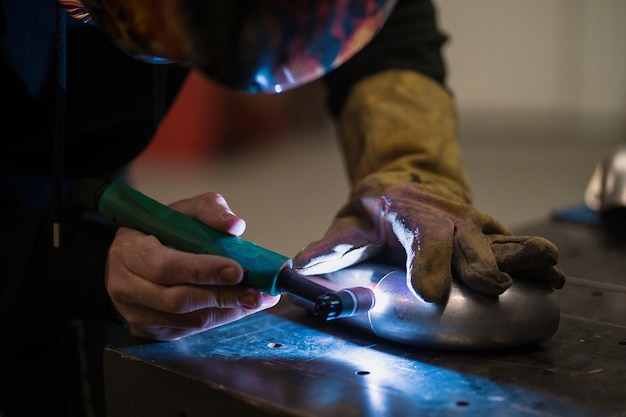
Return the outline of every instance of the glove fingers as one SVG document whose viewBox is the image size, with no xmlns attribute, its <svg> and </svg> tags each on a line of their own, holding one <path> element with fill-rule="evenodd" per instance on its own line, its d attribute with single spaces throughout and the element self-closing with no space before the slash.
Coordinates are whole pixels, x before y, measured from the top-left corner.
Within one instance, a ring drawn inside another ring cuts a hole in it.
<svg viewBox="0 0 626 417">
<path fill-rule="evenodd" d="M 430 222 L 426 221 L 416 229 L 418 233 L 418 238 L 413 239 L 410 247 L 406 248 L 407 258 L 411 279 L 411 284 L 420 297 L 429 302 L 438 302 L 444 299 L 448 294 L 452 278 L 450 259 L 453 248 L 454 225 L 450 222 Z"/>
<path fill-rule="evenodd" d="M 558 258 L 558 248 L 550 241 L 541 237 L 533 236 L 517 236 L 495 235 L 490 235 L 486 238 L 491 242 L 491 248 L 495 256 L 499 269 L 510 273 L 522 270 L 547 268 L 557 264 Z"/>
<path fill-rule="evenodd" d="M 512 285 L 512 278 L 505 272 L 499 270 L 497 262 L 489 241 L 480 231 L 473 227 L 463 229 L 461 228 L 457 229 L 453 259 L 454 270 L 460 279 L 471 288 L 482 293 L 492 295 L 498 295 L 502 293 Z"/>
<path fill-rule="evenodd" d="M 538 269 L 532 269 L 517 271 L 511 274 L 516 279 L 521 279 L 546 283 L 555 289 L 561 289 L 565 285 L 566 277 L 564 273 L 554 266 L 550 266 L 550 267 Z"/>
<path fill-rule="evenodd" d="M 381 229 L 386 206 L 384 198 L 371 198 L 367 199 L 354 199 L 348 202 L 338 213 L 323 239 L 312 243 L 303 249 L 294 259 L 294 266 L 300 273 L 308 275 L 333 272 L 372 257 L 382 251 L 384 243 Z"/>
<path fill-rule="evenodd" d="M 294 267 L 301 273 L 308 275 L 329 273 L 357 263 L 362 260 L 369 258 L 380 250 L 379 245 L 374 243 L 371 236 L 359 229 L 351 228 L 335 228 L 322 239 L 312 243 L 307 246 L 293 259 Z"/>
</svg>

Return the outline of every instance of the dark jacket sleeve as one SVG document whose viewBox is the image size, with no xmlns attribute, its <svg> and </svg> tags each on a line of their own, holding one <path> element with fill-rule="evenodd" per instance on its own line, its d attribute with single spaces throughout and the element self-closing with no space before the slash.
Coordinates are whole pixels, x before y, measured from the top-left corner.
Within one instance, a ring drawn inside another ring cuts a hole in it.
<svg viewBox="0 0 626 417">
<path fill-rule="evenodd" d="M 78 218 L 67 217 L 61 220 L 61 243 L 59 248 L 53 248 L 51 212 L 50 208 L 24 208 L 16 201 L 5 198 L 1 200 L 3 218 L 10 219 L 3 227 L 4 238 L 0 239 L 0 263 L 2 270 L 0 309 L 0 323 L 7 332 L 28 332 L 35 333 L 42 329 L 54 328 L 56 324 L 75 319 L 102 321 L 119 321 L 107 293 L 104 280 L 107 251 L 117 228 L 100 222 Z"/>
<path fill-rule="evenodd" d="M 384 25 L 368 45 L 345 63 L 328 74 L 325 79 L 328 89 L 327 103 L 329 110 L 333 116 L 337 117 L 350 88 L 360 79 L 377 72 L 389 69 L 403 69 L 414 70 L 432 78 L 445 85 L 446 69 L 441 49 L 448 37 L 438 28 L 436 9 L 430 0 L 398 0 L 397 4 Z"/>
</svg>

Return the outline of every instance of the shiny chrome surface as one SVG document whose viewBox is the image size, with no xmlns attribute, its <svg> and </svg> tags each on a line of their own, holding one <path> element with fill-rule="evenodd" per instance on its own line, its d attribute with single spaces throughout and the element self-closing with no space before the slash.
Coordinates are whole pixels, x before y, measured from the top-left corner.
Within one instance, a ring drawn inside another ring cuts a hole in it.
<svg viewBox="0 0 626 417">
<path fill-rule="evenodd" d="M 545 236 L 563 249 L 559 264 L 564 271 L 576 271 L 577 279 L 572 278 L 564 288 L 554 292 L 560 303 L 561 317 L 557 332 L 547 342 L 525 348 L 478 351 L 424 349 L 373 337 L 371 330 L 365 331 L 341 324 L 341 320 L 322 322 L 285 298 L 275 307 L 232 323 L 173 342 L 152 342 L 135 338 L 117 341 L 104 351 L 107 412 L 111 416 L 157 417 L 250 415 L 254 416 L 395 417 L 420 416 L 505 417 L 623 417 L 626 403 L 624 392 L 626 381 L 626 304 L 624 240 L 607 239 L 603 229 L 570 222 L 547 220 L 531 224 L 516 232 L 520 234 Z M 343 274 L 345 281 L 377 282 L 393 268 L 379 271 L 364 268 L 358 273 Z M 523 310 L 519 316 L 527 318 L 535 312 Z"/>
<path fill-rule="evenodd" d="M 517 281 L 499 297 L 486 296 L 475 292 L 454 280 L 447 301 L 440 303 L 428 303 L 415 296 L 407 284 L 405 271 L 377 264 L 365 263 L 325 275 L 326 285 L 335 289 L 358 285 L 372 287 L 376 297 L 376 303 L 370 313 L 343 319 L 348 323 L 386 339 L 412 345 L 431 348 L 468 350 L 501 348 L 538 343 L 551 338 L 557 330 L 560 319 L 560 309 L 554 292 L 551 287 L 527 281 Z"/>
<path fill-rule="evenodd" d="M 596 212 L 603 213 L 613 209 L 626 208 L 626 145 L 622 145 L 597 165 L 588 184 L 584 197 L 585 202 L 588 207 Z"/>
</svg>

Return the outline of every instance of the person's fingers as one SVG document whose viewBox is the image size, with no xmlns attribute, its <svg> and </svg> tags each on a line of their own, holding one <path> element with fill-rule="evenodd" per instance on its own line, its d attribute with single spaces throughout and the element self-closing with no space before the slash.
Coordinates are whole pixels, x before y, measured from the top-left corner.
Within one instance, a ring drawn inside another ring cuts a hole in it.
<svg viewBox="0 0 626 417">
<path fill-rule="evenodd" d="M 171 204 L 170 207 L 187 215 L 193 217 L 202 222 L 210 227 L 222 232 L 238 236 L 242 235 L 246 227 L 246 223 L 242 218 L 235 215 L 228 205 L 225 199 L 221 194 L 209 192 L 189 199 L 181 200 Z"/>
<path fill-rule="evenodd" d="M 165 341 L 175 340 L 229 323 L 240 319 L 249 315 L 275 306 L 280 301 L 280 296 L 263 295 L 263 301 L 259 307 L 253 308 L 236 307 L 232 308 L 208 308 L 187 313 L 181 314 L 166 313 L 159 311 L 144 308 L 130 314 L 129 327 L 134 336 L 152 340 Z"/>
<path fill-rule="evenodd" d="M 234 285 L 240 283 L 243 276 L 243 268 L 235 261 L 228 258 L 206 254 L 194 254 L 180 251 L 164 246 L 154 237 L 129 229 L 120 228 L 109 251 L 109 264 L 110 272 L 123 274 L 128 273 L 139 276 L 161 285 L 188 284 L 205 285 Z"/>
<path fill-rule="evenodd" d="M 382 227 L 384 219 L 384 200 L 380 198 L 356 199 L 346 204 L 334 219 L 324 237 L 320 240 L 312 243 L 307 246 L 294 257 L 294 268 L 304 275 L 322 274 L 333 272 L 372 257 L 382 251 L 386 242 Z"/>
<path fill-rule="evenodd" d="M 108 254 L 106 281 L 107 290 L 115 307 L 128 323 L 134 335 L 155 340 L 173 340 L 233 321 L 276 304 L 281 297 L 263 294 L 253 288 L 240 285 L 244 272 L 240 264 L 229 258 L 206 254 L 188 253 L 164 246 L 156 238 L 128 228 L 119 228 Z M 217 230 L 239 236 L 245 230 L 245 221 L 233 214 L 221 195 L 214 193 L 207 193 L 197 197 L 172 203 L 171 207 L 200 221 Z"/>
<path fill-rule="evenodd" d="M 373 247 L 369 234 L 359 229 L 349 228 L 345 229 L 336 229 L 332 232 L 328 234 L 321 240 L 311 243 L 296 255 L 293 260 L 295 269 L 300 273 L 307 275 L 330 273 L 354 264 L 369 257 L 372 253 Z"/>
<path fill-rule="evenodd" d="M 479 292 L 490 295 L 497 295 L 501 294 L 513 284 L 512 278 L 505 272 L 499 270 L 496 258 L 491 248 L 490 242 L 477 226 L 473 224 L 459 224 L 456 229 L 454 254 L 452 262 L 455 273 L 461 280 L 471 288 Z"/>
<path fill-rule="evenodd" d="M 500 269 L 509 273 L 526 269 L 533 269 L 546 268 L 557 264 L 558 260 L 558 249 L 556 245 L 550 241 L 544 238 L 536 236 L 509 236 L 497 234 L 487 236 Z"/>
<path fill-rule="evenodd" d="M 107 268 L 107 290 L 116 308 L 128 322 L 137 326 L 150 324 L 165 327 L 176 327 L 192 329 L 207 327 L 208 323 L 185 323 L 185 319 L 196 312 L 212 308 L 219 309 L 238 309 L 242 311 L 257 310 L 272 299 L 254 289 L 237 284 L 241 281 L 243 271 L 240 265 L 230 259 L 209 255 L 198 255 L 181 252 L 161 245 L 154 237 L 129 229 L 120 229 L 110 250 Z M 170 314 L 179 317 L 180 323 L 171 323 L 160 321 L 152 321 L 150 311 L 165 315 Z"/>
<path fill-rule="evenodd" d="M 256 308 L 262 304 L 262 297 L 260 292 L 255 289 L 241 285 L 235 286 L 209 286 L 187 285 L 160 285 L 147 280 L 138 278 L 139 279 L 114 280 L 108 285 L 108 291 L 113 300 L 118 304 L 143 306 L 160 311 L 179 314 L 212 307 L 221 308 L 241 307 Z"/>
<path fill-rule="evenodd" d="M 548 283 L 553 289 L 562 289 L 566 282 L 566 275 L 554 265 L 546 268 L 531 269 L 516 271 L 511 274 L 515 280 L 520 279 Z"/>
<path fill-rule="evenodd" d="M 241 280 L 243 273 L 241 266 L 230 259 L 208 255 L 194 255 L 163 247 L 155 238 L 130 230 L 124 231 L 118 231 L 122 243 L 116 245 L 117 237 L 111 248 L 107 265 L 107 291 L 116 305 L 125 304 L 143 305 L 158 310 L 179 313 L 210 307 L 232 307 L 244 305 L 254 309 L 260 302 L 260 294 L 255 290 L 238 284 Z M 134 248 L 141 247 L 139 251 L 124 250 L 129 242 L 135 243 Z"/>
</svg>

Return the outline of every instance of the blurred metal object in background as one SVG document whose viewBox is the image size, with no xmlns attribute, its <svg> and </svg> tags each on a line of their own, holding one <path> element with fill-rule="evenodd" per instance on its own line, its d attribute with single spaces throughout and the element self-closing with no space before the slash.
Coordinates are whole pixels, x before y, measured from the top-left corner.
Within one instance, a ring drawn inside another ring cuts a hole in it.
<svg viewBox="0 0 626 417">
<path fill-rule="evenodd" d="M 326 286 L 335 289 L 357 286 L 371 287 L 375 295 L 375 306 L 367 313 L 339 320 L 388 340 L 423 347 L 450 350 L 478 350 L 506 348 L 539 343 L 550 339 L 557 330 L 560 320 L 560 309 L 555 292 L 549 285 L 523 280 L 516 280 L 512 286 L 499 296 L 487 296 L 472 290 L 456 280 L 452 280 L 450 296 L 442 303 L 429 303 L 416 296 L 409 288 L 405 271 L 394 267 L 365 262 L 323 276 Z"/>
<path fill-rule="evenodd" d="M 96 25 L 104 29 L 120 48 L 137 57 L 152 62 L 176 62 L 199 69 L 208 78 L 228 88 L 254 93 L 278 93 L 312 81 L 345 62 L 370 41 L 386 20 L 397 0 L 148 0 L 80 0 Z"/>
<path fill-rule="evenodd" d="M 602 220 L 608 225 L 612 227 L 626 227 L 626 145 L 620 145 L 613 153 L 608 156 L 597 165 L 588 184 L 587 188 L 584 195 L 584 201 L 588 208 L 598 213 Z"/>
</svg>

